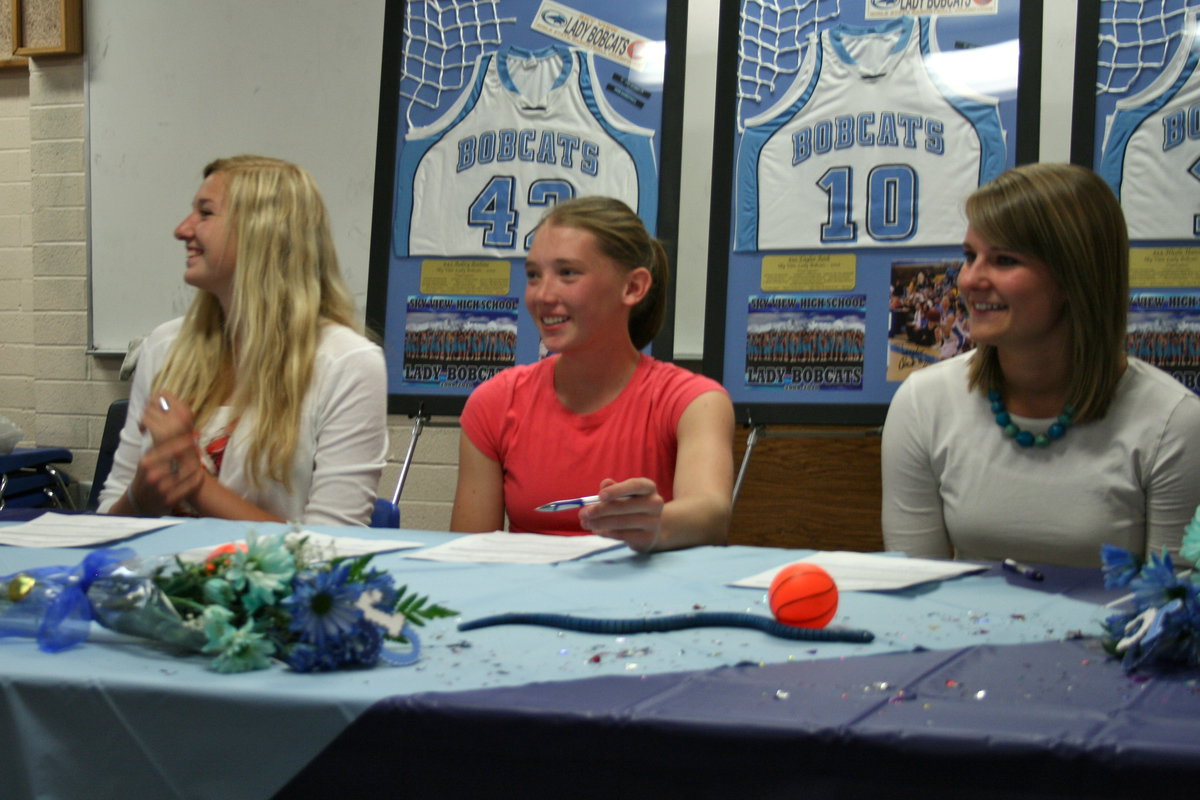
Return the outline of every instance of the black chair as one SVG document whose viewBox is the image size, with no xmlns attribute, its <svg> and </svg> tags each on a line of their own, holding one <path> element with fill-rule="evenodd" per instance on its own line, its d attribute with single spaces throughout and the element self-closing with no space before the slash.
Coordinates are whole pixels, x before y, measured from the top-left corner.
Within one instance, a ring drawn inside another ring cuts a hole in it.
<svg viewBox="0 0 1200 800">
<path fill-rule="evenodd" d="M 51 507 L 74 510 L 75 506 L 67 487 L 70 477 L 53 465 L 72 463 L 73 454 L 68 449 L 44 447 L 40 448 L 14 448 L 11 453 L 0 456 L 0 510 L 7 508 L 36 508 Z"/>
<path fill-rule="evenodd" d="M 119 443 L 119 436 L 126 419 L 129 399 L 118 399 L 111 404 L 107 413 L 92 483 L 86 507 L 87 511 L 95 511 L 99 504 L 99 495 L 112 466 L 114 455 Z"/>
</svg>

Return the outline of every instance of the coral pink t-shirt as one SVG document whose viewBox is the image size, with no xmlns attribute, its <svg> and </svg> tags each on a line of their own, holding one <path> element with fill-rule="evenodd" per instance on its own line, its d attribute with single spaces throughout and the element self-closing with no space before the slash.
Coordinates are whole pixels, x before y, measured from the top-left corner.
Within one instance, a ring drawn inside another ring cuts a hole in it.
<svg viewBox="0 0 1200 800">
<path fill-rule="evenodd" d="M 477 387 L 469 397 L 461 418 L 462 431 L 483 454 L 499 462 L 503 472 L 505 507 L 511 531 L 579 535 L 578 508 L 547 514 L 533 509 L 553 500 L 596 494 L 602 479 L 651 478 L 666 502 L 672 500 L 677 448 L 677 424 L 686 407 L 702 393 L 725 390 L 718 382 L 643 354 L 629 383 L 612 403 L 593 413 L 582 415 L 566 410 L 558 400 L 553 385 L 556 356 L 505 370 Z"/>
</svg>

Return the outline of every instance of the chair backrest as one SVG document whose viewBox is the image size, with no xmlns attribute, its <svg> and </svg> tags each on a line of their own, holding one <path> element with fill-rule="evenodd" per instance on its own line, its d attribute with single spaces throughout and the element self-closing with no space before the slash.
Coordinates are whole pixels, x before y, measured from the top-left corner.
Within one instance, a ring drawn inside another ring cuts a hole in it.
<svg viewBox="0 0 1200 800">
<path fill-rule="evenodd" d="M 400 511 L 397 505 L 384 498 L 376 498 L 371 518 L 370 527 L 381 528 L 400 528 Z"/>
<path fill-rule="evenodd" d="M 38 448 L 14 448 L 10 453 L 0 456 L 0 510 L 7 508 L 39 508 L 50 506 L 62 509 L 76 510 L 76 505 L 68 488 L 70 477 L 65 471 L 56 468 L 54 464 L 70 464 L 73 460 L 73 454 L 65 448 L 42 447 Z"/>
<path fill-rule="evenodd" d="M 94 511 L 98 508 L 100 492 L 111 469 L 115 452 L 119 444 L 120 432 L 125 423 L 128 409 L 128 399 L 118 399 L 111 404 L 107 413 L 96 465 L 86 510 Z"/>
</svg>

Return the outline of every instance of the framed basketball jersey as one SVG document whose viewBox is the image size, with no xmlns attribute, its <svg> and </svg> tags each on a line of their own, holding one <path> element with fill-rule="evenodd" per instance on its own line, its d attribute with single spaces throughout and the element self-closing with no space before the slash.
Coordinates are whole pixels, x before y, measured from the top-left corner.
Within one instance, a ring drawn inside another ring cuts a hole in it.
<svg viewBox="0 0 1200 800">
<path fill-rule="evenodd" d="M 1095 122 L 1090 149 L 1081 148 L 1083 163 L 1090 163 L 1112 187 L 1121 203 L 1129 227 L 1131 292 L 1127 333 L 1127 352 L 1168 372 L 1186 386 L 1200 393 L 1200 0 L 1148 0 L 1139 4 L 1105 0 L 1096 4 L 1095 39 L 1080 43 L 1080 47 L 1094 47 L 1095 79 Z"/>
<path fill-rule="evenodd" d="M 973 347 L 955 283 L 965 229 L 964 200 L 974 189 L 1037 152 L 1036 126 L 1019 123 L 1037 103 L 1037 81 L 1025 75 L 1040 56 L 1040 3 L 1024 14 L 1018 0 L 952 2 L 876 0 L 729 0 L 722 5 L 721 63 L 736 64 L 719 90 L 714 150 L 714 186 L 704 370 L 728 388 L 741 422 L 880 424 L 895 388 L 912 370 L 962 353 Z"/>
<path fill-rule="evenodd" d="M 611 3 L 594 0 L 418 0 L 386 4 L 371 266 L 367 300 L 368 324 L 382 336 L 388 365 L 391 413 L 458 413 L 472 388 L 506 367 L 535 360 L 545 354 L 523 304 L 524 258 L 539 220 L 554 204 L 574 197 L 605 195 L 623 200 L 658 238 L 673 243 L 677 224 L 683 49 L 687 4 L 681 0 Z M 671 355 L 673 330 L 669 320 L 652 351 Z"/>
</svg>

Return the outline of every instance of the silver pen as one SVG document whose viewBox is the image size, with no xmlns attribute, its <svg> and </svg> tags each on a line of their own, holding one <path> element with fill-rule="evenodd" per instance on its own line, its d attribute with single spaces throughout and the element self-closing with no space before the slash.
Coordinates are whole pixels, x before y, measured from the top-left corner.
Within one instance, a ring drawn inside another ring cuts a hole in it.
<svg viewBox="0 0 1200 800">
<path fill-rule="evenodd" d="M 587 496 L 553 501 L 537 507 L 535 510 L 541 512 L 554 512 L 598 504 L 601 502 L 599 495 Z M 637 496 L 633 494 L 622 495 L 617 499 L 622 499 Z"/>
</svg>

